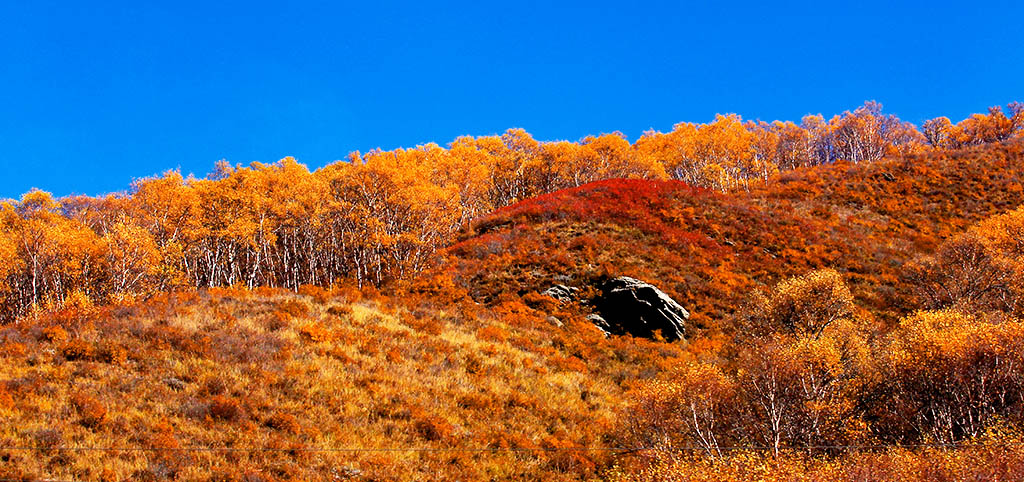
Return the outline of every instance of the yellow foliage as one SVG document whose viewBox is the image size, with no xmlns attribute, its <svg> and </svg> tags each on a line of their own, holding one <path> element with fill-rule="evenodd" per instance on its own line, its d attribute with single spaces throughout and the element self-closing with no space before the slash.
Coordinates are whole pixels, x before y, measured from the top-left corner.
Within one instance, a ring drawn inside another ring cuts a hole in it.
<svg viewBox="0 0 1024 482">
<path fill-rule="evenodd" d="M 887 336 L 887 343 L 882 360 L 882 375 L 890 388 L 892 404 L 887 409 L 888 416 L 894 417 L 893 423 L 900 423 L 900 417 L 924 438 L 944 443 L 980 436 L 1005 413 L 1012 410 L 1024 391 L 1018 367 L 1024 366 L 1024 322 L 987 317 L 979 317 L 956 310 L 918 312 L 902 320 L 897 328 Z"/>
<path fill-rule="evenodd" d="M 812 271 L 813 272 L 779 282 L 767 295 L 757 296 L 754 301 L 753 328 L 758 333 L 764 333 L 765 329 L 793 334 L 818 336 L 836 321 L 852 319 L 854 309 L 853 298 L 841 274 L 831 269 Z M 763 323 L 768 326 L 756 326 Z"/>
</svg>

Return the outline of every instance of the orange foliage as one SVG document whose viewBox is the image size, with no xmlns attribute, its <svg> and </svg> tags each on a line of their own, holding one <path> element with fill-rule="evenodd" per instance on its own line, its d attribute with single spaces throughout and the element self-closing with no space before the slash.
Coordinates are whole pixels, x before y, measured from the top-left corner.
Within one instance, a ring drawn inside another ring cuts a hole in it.
<svg viewBox="0 0 1024 482">
<path fill-rule="evenodd" d="M 349 159 L 312 172 L 290 157 L 273 164 L 253 163 L 247 168 L 220 163 L 207 179 L 185 178 L 176 171 L 136 181 L 127 195 L 56 199 L 42 191 L 27 192 L 20 201 L 0 204 L 0 298 L 7 322 L 35 310 L 62 307 L 74 291 L 93 301 L 128 301 L 172 288 L 244 285 L 298 288 L 304 285 L 328 286 L 347 281 L 377 285 L 397 279 L 406 279 L 431 266 L 436 250 L 448 244 L 457 230 L 480 215 L 533 196 L 611 178 L 678 179 L 695 186 L 720 190 L 751 189 L 785 171 L 818 164 L 876 162 L 887 156 L 902 158 L 924 151 L 927 143 L 942 149 L 1002 141 L 1019 135 L 1024 124 L 1024 105 L 1012 103 L 1009 117 L 996 106 L 986 115 L 977 114 L 956 125 L 940 121 L 926 123 L 923 135 L 915 127 L 881 111 L 881 104 L 868 101 L 864 106 L 826 121 L 822 116 L 807 116 L 801 123 L 744 121 L 736 114 L 720 115 L 708 124 L 679 123 L 670 133 L 649 132 L 632 144 L 619 133 L 585 137 L 578 142 L 539 142 L 519 128 L 498 136 L 460 137 L 445 149 L 433 143 L 415 148 L 352 154 Z"/>
<path fill-rule="evenodd" d="M 919 311 L 900 320 L 892 330 L 865 322 L 838 272 L 824 269 L 779 282 L 768 293 L 755 293 L 740 318 L 734 342 L 710 362 L 697 362 L 637 384 L 620 428 L 620 439 L 648 447 L 613 474 L 634 479 L 742 477 L 791 478 L 800 474 L 850 474 L 859 469 L 857 447 L 875 445 L 888 449 L 879 457 L 893 472 L 910 471 L 923 460 L 954 464 L 972 452 L 1006 453 L 1018 464 L 1020 454 L 1002 443 L 1017 436 L 1003 427 L 1017 427 L 1024 418 L 1024 324 L 1007 303 L 978 302 L 989 285 L 991 266 L 981 256 L 1017 263 L 1022 209 L 985 219 L 946 243 L 930 266 L 930 276 L 950 275 L 934 283 L 948 288 L 955 296 L 944 298 L 953 308 L 935 311 Z M 902 452 L 894 444 L 929 444 L 958 450 Z M 981 474 L 981 467 L 960 468 L 950 464 L 941 473 Z M 973 257 L 947 254 L 968 242 Z M 691 446 L 701 449 L 687 454 L 670 448 Z M 744 451 L 721 450 L 723 446 L 748 449 Z M 925 305 L 936 305 L 935 298 L 924 298 Z M 1019 265 L 1004 269 L 1017 273 Z"/>
<path fill-rule="evenodd" d="M 19 426 L 48 429 L 9 431 L 5 440 L 51 448 L 66 442 L 180 448 L 196 441 L 218 447 L 261 446 L 267 453 L 169 451 L 143 455 L 41 451 L 38 458 L 0 452 L 0 477 L 37 478 L 33 470 L 89 480 L 167 479 L 302 480 L 326 476 L 391 480 L 428 477 L 442 470 L 462 479 L 590 480 L 600 475 L 625 479 L 832 478 L 871 479 L 857 470 L 965 475 L 959 453 L 893 450 L 863 455 L 873 465 L 822 445 L 957 442 L 1012 438 L 998 429 L 1024 421 L 1024 331 L 1018 318 L 1024 285 L 1024 209 L 973 223 L 1024 203 L 1020 141 L 1024 110 L 1019 103 L 954 123 L 935 119 L 918 130 L 870 102 L 840 116 L 768 123 L 723 114 L 707 124 L 678 124 L 670 133 L 649 132 L 632 144 L 617 132 L 574 141 L 538 142 L 522 129 L 440 145 L 361 153 L 313 172 L 292 158 L 244 167 L 220 163 L 207 179 L 185 178 L 176 172 L 137 181 L 126 195 L 56 199 L 40 190 L 0 205 L 0 315 L 0 342 L 0 412 Z M 677 342 L 605 336 L 585 318 L 599 282 L 617 274 L 649 279 L 692 311 L 690 338 Z M 514 452 L 308 453 L 304 446 L 538 449 Z M 621 443 L 656 449 L 693 445 L 694 455 L 651 449 L 618 456 L 580 449 Z M 576 285 L 578 299 L 566 303 L 538 294 L 555 282 Z M 992 462 L 998 455 L 979 448 L 962 452 Z"/>
<path fill-rule="evenodd" d="M 80 423 L 85 426 L 93 429 L 97 428 L 107 420 L 108 414 L 106 407 L 100 401 L 85 393 L 80 392 L 72 395 L 71 399 L 71 403 L 77 412 L 80 418 Z"/>
</svg>

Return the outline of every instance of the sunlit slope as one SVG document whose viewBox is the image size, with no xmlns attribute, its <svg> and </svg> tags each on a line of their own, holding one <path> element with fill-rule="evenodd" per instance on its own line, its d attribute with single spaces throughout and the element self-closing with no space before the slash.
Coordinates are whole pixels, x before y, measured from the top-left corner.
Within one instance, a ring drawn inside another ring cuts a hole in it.
<svg viewBox="0 0 1024 482">
<path fill-rule="evenodd" d="M 859 302 L 891 322 L 908 306 L 906 286 L 900 280 L 901 266 L 916 255 L 929 252 L 943 239 L 982 218 L 1012 209 L 1024 202 L 1024 147 L 1018 142 L 855 165 L 845 163 L 797 169 L 751 189 L 720 193 L 691 187 L 683 183 L 640 180 L 603 181 L 526 200 L 479 219 L 449 251 L 459 281 L 477 300 L 486 301 L 543 290 L 554 282 L 586 287 L 607 276 L 628 275 L 654 282 L 689 309 L 699 324 L 713 324 L 735 312 L 751 289 L 819 267 L 834 267 L 846 275 Z"/>
<path fill-rule="evenodd" d="M 300 294 L 271 290 L 223 290 L 159 297 L 139 305 L 121 308 L 70 308 L 54 315 L 0 329 L 0 413 L 5 421 L 0 437 L 0 478 L 49 478 L 79 480 L 212 480 L 314 480 L 352 477 L 357 480 L 427 480 L 440 473 L 465 480 L 512 479 L 576 480 L 605 465 L 607 453 L 565 450 L 606 445 L 615 427 L 625 382 L 674 363 L 682 354 L 681 348 L 639 340 L 607 340 L 588 323 L 563 313 L 562 328 L 545 319 L 547 315 L 513 302 L 488 310 L 468 301 L 438 305 L 410 294 L 394 298 L 348 290 L 331 292 L 305 287 Z M 90 448 L 86 450 L 45 450 L 52 447 Z M 100 448 L 158 449 L 118 451 Z"/>
</svg>

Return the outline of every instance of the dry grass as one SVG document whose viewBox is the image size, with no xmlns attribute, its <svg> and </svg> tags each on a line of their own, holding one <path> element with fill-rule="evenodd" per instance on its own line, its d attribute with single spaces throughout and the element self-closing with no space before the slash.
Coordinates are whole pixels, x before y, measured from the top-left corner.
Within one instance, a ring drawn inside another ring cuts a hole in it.
<svg viewBox="0 0 1024 482">
<path fill-rule="evenodd" d="M 934 448 L 918 450 L 901 449 L 873 450 L 848 453 L 828 458 L 812 457 L 796 452 L 773 458 L 761 452 L 734 453 L 720 459 L 713 459 L 697 455 L 653 455 L 656 460 L 639 468 L 616 467 L 605 474 L 610 482 L 714 482 L 738 480 L 754 480 L 766 482 L 833 482 L 837 481 L 860 482 L 902 481 L 913 482 L 1012 481 L 1020 480 L 1020 474 L 1024 472 L 1024 449 L 1019 438 L 1001 434 L 994 438 L 977 441 L 977 445 L 955 450 Z M 998 445 L 983 445 L 991 442 Z"/>
<path fill-rule="evenodd" d="M 297 295 L 279 291 L 215 289 L 201 294 L 163 296 L 138 306 L 41 318 L 0 329 L 0 445 L 52 448 L 38 451 L 0 450 L 0 477 L 41 477 L 77 480 L 208 480 L 212 473 L 216 480 L 430 480 L 441 476 L 464 480 L 511 479 L 576 480 L 589 478 L 609 462 L 604 454 L 565 454 L 545 452 L 314 452 L 303 448 L 535 448 L 601 446 L 612 429 L 623 391 L 615 381 L 628 379 L 629 364 L 607 353 L 584 351 L 589 333 L 550 333 L 554 326 L 523 305 L 511 313 L 457 305 L 446 311 L 384 299 L 352 301 L 345 296 Z M 276 451 L 159 451 L 149 452 L 59 451 L 52 447 L 272 448 Z"/>
</svg>

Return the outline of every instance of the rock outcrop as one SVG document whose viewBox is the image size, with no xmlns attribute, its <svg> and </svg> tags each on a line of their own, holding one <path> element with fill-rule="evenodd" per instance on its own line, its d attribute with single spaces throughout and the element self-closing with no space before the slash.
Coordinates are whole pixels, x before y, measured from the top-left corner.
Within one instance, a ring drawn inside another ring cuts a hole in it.
<svg viewBox="0 0 1024 482">
<path fill-rule="evenodd" d="M 604 318 L 597 314 L 593 313 L 586 316 L 586 319 L 592 323 L 602 331 L 605 333 L 606 337 L 611 334 L 612 328 L 610 324 Z"/>
<path fill-rule="evenodd" d="M 637 337 L 654 338 L 656 332 L 660 332 L 662 337 L 668 342 L 684 338 L 686 321 L 690 318 L 689 312 L 661 290 L 651 284 L 632 278 L 623 276 L 609 280 L 600 286 L 601 294 L 593 300 L 593 305 L 599 317 L 590 319 L 601 329 L 612 334 L 621 335 L 627 334 Z"/>
<path fill-rule="evenodd" d="M 558 284 L 549 288 L 540 294 L 551 297 L 562 303 L 566 303 L 572 301 L 579 290 L 578 288 L 566 286 L 567 285 Z"/>
</svg>

